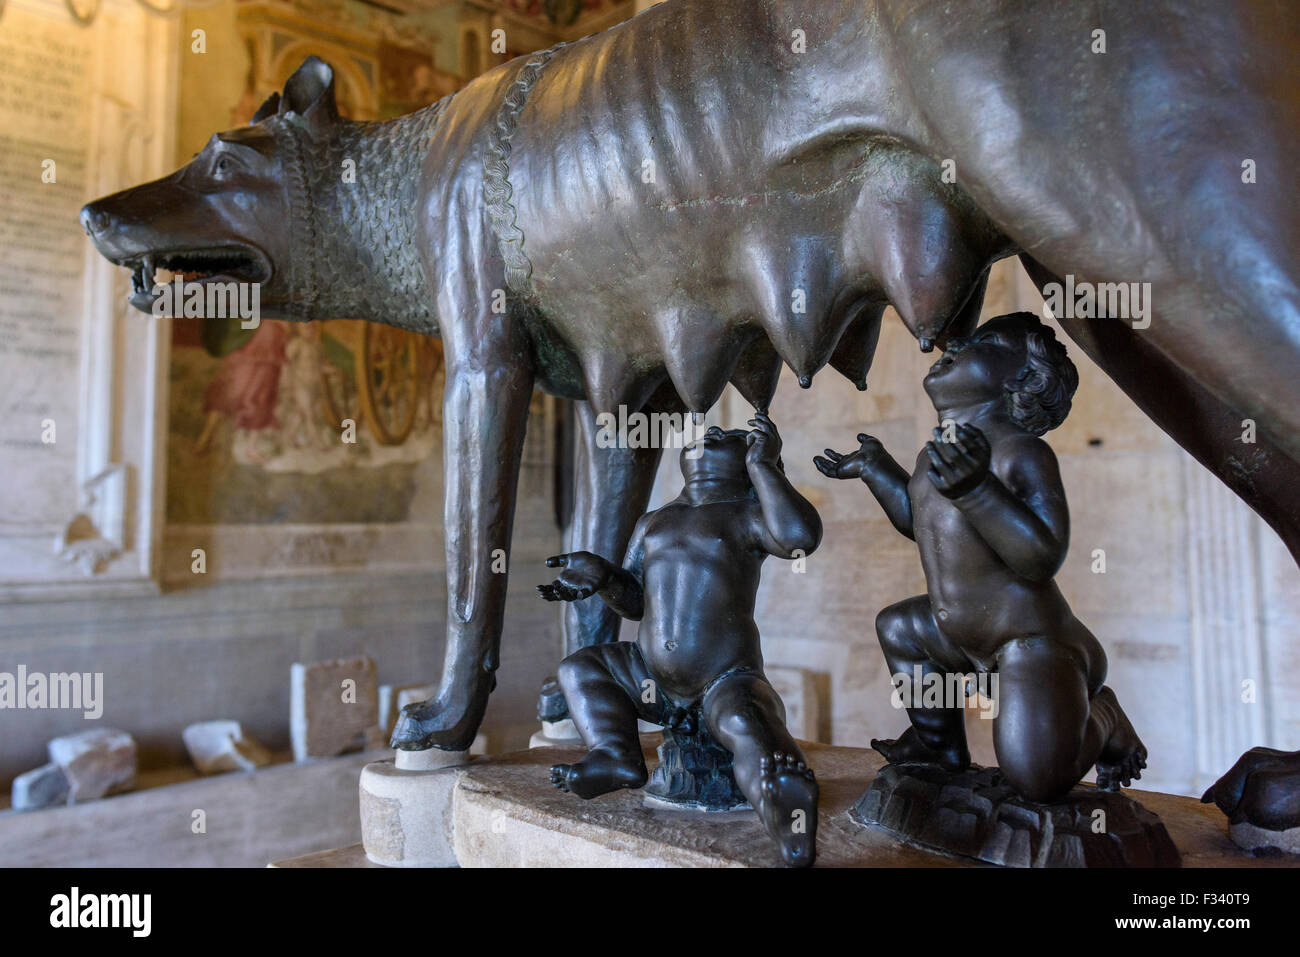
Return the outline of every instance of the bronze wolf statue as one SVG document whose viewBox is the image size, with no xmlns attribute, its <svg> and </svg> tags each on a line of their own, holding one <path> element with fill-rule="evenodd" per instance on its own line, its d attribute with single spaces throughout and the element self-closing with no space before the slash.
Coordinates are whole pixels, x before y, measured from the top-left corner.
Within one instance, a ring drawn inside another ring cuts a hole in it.
<svg viewBox="0 0 1300 957">
<path fill-rule="evenodd" d="M 1300 150 L 1300 22 L 1280 0 L 1061 3 L 1003 0 L 956 6 L 945 0 L 670 0 L 602 34 L 501 65 L 434 106 L 388 123 L 354 123 L 337 116 L 330 67 L 310 58 L 246 128 L 216 135 L 195 160 L 171 176 L 87 205 L 82 221 L 101 253 L 134 273 L 133 304 L 149 309 L 154 268 L 260 283 L 263 314 L 305 320 L 347 315 L 441 336 L 445 344 L 447 651 L 439 694 L 401 716 L 396 747 L 466 749 L 482 719 L 497 667 L 507 576 L 491 571 L 493 549 L 509 549 L 521 446 L 532 388 L 579 400 L 581 429 L 590 440 L 599 411 L 707 411 L 729 381 L 757 408 L 767 408 L 784 364 L 806 385 L 827 364 L 864 388 L 885 306 L 891 303 L 925 350 L 973 327 L 991 263 L 1018 254 L 1036 282 L 1151 283 L 1147 320 L 1062 318 L 1066 330 L 1164 430 L 1226 482 L 1300 552 L 1300 204 L 1288 170 Z M 658 450 L 601 448 L 589 440 L 580 448 L 575 516 L 567 550 L 619 556 L 647 501 Z M 565 626 L 569 647 L 614 639 L 616 618 L 592 598 L 572 606 Z M 1243 419 L 1258 423 L 1258 443 L 1242 444 Z M 339 175 L 345 158 L 356 162 L 355 183 Z"/>
</svg>

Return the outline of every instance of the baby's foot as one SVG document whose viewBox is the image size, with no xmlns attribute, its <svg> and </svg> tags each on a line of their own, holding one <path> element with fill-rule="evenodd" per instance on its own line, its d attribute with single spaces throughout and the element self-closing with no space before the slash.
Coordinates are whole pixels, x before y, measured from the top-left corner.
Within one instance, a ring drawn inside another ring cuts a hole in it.
<svg viewBox="0 0 1300 957">
<path fill-rule="evenodd" d="M 873 739 L 870 746 L 887 759 L 888 763 L 897 765 L 912 764 L 934 765 L 952 772 L 962 772 L 970 766 L 970 754 L 964 742 L 957 746 L 941 749 L 933 749 L 923 742 L 914 727 L 909 727 L 898 739 Z"/>
<path fill-rule="evenodd" d="M 557 764 L 550 768 L 550 781 L 559 790 L 573 793 L 582 798 L 589 799 L 620 789 L 642 787 L 649 777 L 642 757 L 620 757 L 610 752 L 594 750 L 576 764 Z"/>
<path fill-rule="evenodd" d="M 1102 705 L 1112 712 L 1112 730 L 1096 763 L 1098 788 L 1107 791 L 1118 791 L 1121 786 L 1129 786 L 1132 780 L 1139 779 L 1141 770 L 1146 767 L 1147 751 L 1118 702 L 1109 686 L 1103 686 L 1094 697 L 1093 706 Z"/>
<path fill-rule="evenodd" d="M 818 788 L 813 771 L 792 755 L 776 752 L 772 756 L 763 758 L 760 766 L 759 797 L 756 809 L 768 832 L 778 844 L 785 862 L 793 866 L 811 866 L 815 857 Z"/>
</svg>

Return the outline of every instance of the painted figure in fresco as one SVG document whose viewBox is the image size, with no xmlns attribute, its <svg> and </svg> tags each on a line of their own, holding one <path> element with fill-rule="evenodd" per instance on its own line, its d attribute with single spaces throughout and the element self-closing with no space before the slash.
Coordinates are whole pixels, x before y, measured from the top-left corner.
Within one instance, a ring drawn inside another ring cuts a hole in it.
<svg viewBox="0 0 1300 957">
<path fill-rule="evenodd" d="M 546 563 L 562 570 L 555 582 L 538 587 L 543 599 L 572 602 L 596 595 L 621 617 L 640 621 L 637 642 L 615 642 L 583 648 L 563 660 L 558 671 L 571 716 L 589 750 L 580 762 L 553 766 L 552 781 L 559 788 L 589 799 L 621 788 L 642 788 L 648 776 L 638 732 L 638 718 L 665 726 L 681 715 L 698 712 L 711 738 L 733 755 L 735 781 L 790 864 L 811 865 L 815 851 L 817 784 L 801 750 L 785 726 L 785 706 L 764 676 L 759 636 L 753 617 L 762 563 L 770 555 L 788 559 L 810 554 L 820 542 L 821 524 L 814 507 L 791 486 L 780 463 L 781 439 L 769 416 L 759 411 L 749 423 L 753 431 L 712 429 L 680 454 L 685 488 L 675 500 L 639 519 L 623 567 L 588 552 L 561 555 Z"/>
<path fill-rule="evenodd" d="M 204 394 L 203 409 L 206 418 L 203 430 L 196 443 L 196 451 L 203 452 L 209 448 L 222 416 L 230 417 L 238 442 L 245 434 L 277 426 L 276 411 L 280 390 L 281 372 L 286 360 L 287 324 L 278 322 L 262 322 L 245 344 L 226 355 Z M 253 444 L 248 443 L 250 457 L 255 458 Z"/>
<path fill-rule="evenodd" d="M 928 593 L 885 608 L 875 620 L 879 640 L 912 723 L 897 740 L 873 741 L 873 746 L 893 764 L 928 763 L 958 772 L 970 766 L 961 701 L 932 706 L 920 687 L 930 674 L 998 674 L 994 746 L 1003 776 L 1024 798 L 1045 803 L 1062 797 L 1096 764 L 1099 788 L 1115 790 L 1139 776 L 1148 754 L 1105 680 L 1108 661 L 1099 643 L 1071 611 L 1053 579 L 1067 554 L 1069 529 L 1066 501 L 1054 451 L 1039 437 L 1065 420 L 1078 380 L 1076 369 L 1050 328 L 1027 312 L 993 318 L 968 337 L 953 337 L 923 380 L 940 422 L 909 475 L 870 435 L 859 435 L 860 449 L 848 455 L 829 451 L 813 460 L 827 477 L 863 480 L 897 530 L 918 543 Z"/>
<path fill-rule="evenodd" d="M 321 371 L 323 363 L 321 326 L 317 324 L 296 324 L 288 327 L 293 331 L 285 348 L 286 361 L 281 374 L 281 388 L 287 399 L 283 429 L 286 441 L 289 446 L 317 450 L 328 450 L 334 443 L 334 437 L 321 420 L 325 406 Z"/>
</svg>

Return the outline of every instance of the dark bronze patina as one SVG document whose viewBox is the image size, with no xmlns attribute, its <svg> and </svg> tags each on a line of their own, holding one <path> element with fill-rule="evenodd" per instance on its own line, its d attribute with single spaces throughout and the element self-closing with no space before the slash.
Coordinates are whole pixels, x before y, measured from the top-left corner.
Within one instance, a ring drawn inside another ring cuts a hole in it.
<svg viewBox="0 0 1300 957">
<path fill-rule="evenodd" d="M 1213 802 L 1228 818 L 1231 824 L 1250 824 L 1264 831 L 1285 832 L 1300 828 L 1300 752 L 1285 752 L 1265 747 L 1255 747 L 1243 754 L 1229 771 L 1205 792 L 1201 800 L 1206 803 Z"/>
<path fill-rule="evenodd" d="M 820 544 L 822 527 L 814 507 L 791 486 L 780 463 L 781 439 L 771 418 L 759 411 L 746 432 L 713 428 L 681 452 L 682 494 L 638 521 L 622 565 L 586 551 L 554 557 L 546 564 L 563 570 L 552 584 L 537 586 L 543 599 L 575 602 L 596 596 L 620 616 L 639 621 L 637 641 L 604 643 L 579 649 L 561 662 L 558 676 L 573 720 L 589 751 L 578 763 L 554 765 L 550 775 L 556 787 L 589 799 L 618 789 L 643 787 L 649 778 L 638 733 L 638 718 L 665 727 L 665 744 L 688 756 L 679 772 L 706 785 L 719 777 L 734 779 L 735 787 L 666 795 L 671 802 L 728 811 L 747 799 L 789 864 L 802 867 L 814 863 L 818 786 L 797 743 L 786 728 L 784 705 L 764 674 L 759 634 L 753 617 L 762 563 L 770 555 L 790 559 L 808 555 Z M 660 749 L 661 764 L 670 763 L 667 751 Z"/>
<path fill-rule="evenodd" d="M 990 264 L 1017 253 L 1040 285 L 1070 275 L 1092 282 L 1151 282 L 1152 318 L 1143 331 L 1122 320 L 1063 319 L 1066 330 L 1154 420 L 1266 518 L 1295 552 L 1300 550 L 1300 266 L 1300 203 L 1285 172 L 1300 148 L 1300 95 L 1293 79 L 1300 23 L 1278 2 L 1060 3 L 999 0 L 957 8 L 940 0 L 671 0 L 603 34 L 497 67 L 442 103 L 393 122 L 363 125 L 338 119 L 329 67 L 310 58 L 248 128 L 216 136 L 193 162 L 172 176 L 87 205 L 82 220 L 102 254 L 135 272 L 134 304 L 147 309 L 154 266 L 262 283 L 263 313 L 302 319 L 354 316 L 444 337 L 448 650 L 440 693 L 403 714 L 394 739 L 399 748 L 467 748 L 482 718 L 496 667 L 507 576 L 492 572 L 492 550 L 509 548 L 521 443 L 532 387 L 581 400 L 584 434 L 600 410 L 707 410 L 730 380 L 758 408 L 767 408 L 782 364 L 807 385 L 828 364 L 864 388 L 886 302 L 927 349 L 973 329 Z M 648 496 L 658 451 L 601 449 L 590 441 L 582 448 L 570 549 L 621 555 Z M 591 599 L 570 606 L 567 647 L 614 640 L 617 616 Z M 1258 422 L 1258 443 L 1240 442 L 1244 418 Z M 343 158 L 357 160 L 355 184 L 339 176 Z M 1107 53 L 1093 53 L 1095 29 L 1106 29 Z M 1258 171 L 1255 183 L 1242 182 L 1245 159 Z"/>
<path fill-rule="evenodd" d="M 873 436 L 859 435 L 860 448 L 848 455 L 828 450 L 813 461 L 826 476 L 862 480 L 900 532 L 917 542 L 928 593 L 889 605 L 876 618 L 877 635 L 911 725 L 898 740 L 871 742 L 892 764 L 929 764 L 957 774 L 970 767 L 964 713 L 967 703 L 964 685 L 947 677 L 996 675 L 993 739 L 1001 775 L 1022 798 L 1044 803 L 1060 800 L 1096 765 L 1098 787 L 1113 791 L 1139 777 L 1148 753 L 1105 680 L 1108 660 L 1096 638 L 1073 614 L 1053 580 L 1068 552 L 1069 518 L 1055 453 L 1040 436 L 1065 421 L 1078 380 L 1077 371 L 1050 329 L 1028 312 L 990 319 L 969 337 L 953 336 L 923 381 L 940 423 L 909 474 Z"/>
</svg>

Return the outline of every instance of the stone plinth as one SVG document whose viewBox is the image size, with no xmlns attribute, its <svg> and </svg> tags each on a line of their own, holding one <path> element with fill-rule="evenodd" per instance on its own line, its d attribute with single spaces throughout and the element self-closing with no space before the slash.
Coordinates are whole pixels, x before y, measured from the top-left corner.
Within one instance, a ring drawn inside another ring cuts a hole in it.
<svg viewBox="0 0 1300 957">
<path fill-rule="evenodd" d="M 581 747 L 581 738 L 571 718 L 565 718 L 558 721 L 543 721 L 541 730 L 532 735 L 529 742 L 529 748 L 560 747 Z"/>
<path fill-rule="evenodd" d="M 1025 867 L 1181 867 L 1180 856 L 1160 818 L 1129 797 L 1080 784 L 1060 801 L 1047 806 L 1022 799 L 1004 782 L 996 769 L 974 766 L 959 775 L 929 766 L 885 766 L 854 807 L 854 816 L 908 841 L 931 849 L 1004 866 Z"/>
<path fill-rule="evenodd" d="M 393 760 L 370 763 L 362 771 L 359 788 L 362 841 L 366 856 L 372 863 L 400 867 L 455 867 L 458 862 L 452 846 L 452 805 L 461 764 L 449 763 L 439 767 L 440 761 L 461 762 L 469 758 L 464 752 L 408 752 L 417 755 L 433 755 L 435 760 L 425 762 L 425 769 L 416 770 L 398 766 Z M 401 763 L 408 765 L 414 763 L 408 759 Z"/>
<path fill-rule="evenodd" d="M 463 867 L 664 866 L 719 867 L 782 867 L 778 850 L 751 812 L 711 814 L 647 807 L 641 791 L 620 791 L 588 802 L 553 788 L 549 782 L 549 765 L 580 759 L 582 749 L 546 748 L 480 758 L 443 770 L 406 772 L 397 785 L 407 790 L 395 798 L 396 769 L 386 761 L 370 765 L 364 787 L 380 801 L 363 800 L 363 823 L 372 860 L 388 858 L 375 850 L 383 841 L 390 850 L 401 846 L 404 866 L 419 860 L 455 862 Z M 881 827 L 862 824 L 851 811 L 880 771 L 884 760 L 873 751 L 800 743 L 817 775 L 821 792 L 817 855 L 818 867 L 989 867 L 972 859 L 947 856 L 902 841 Z M 1191 797 L 1129 791 L 1164 823 L 1186 866 L 1296 866 L 1300 861 L 1290 857 L 1255 858 L 1230 842 L 1221 813 Z M 358 858 L 353 848 L 284 866 L 344 866 Z M 642 736 L 648 762 L 653 768 L 659 735 Z"/>
<path fill-rule="evenodd" d="M 1262 828 L 1247 822 L 1229 825 L 1229 836 L 1239 846 L 1255 855 L 1283 854 L 1300 855 L 1300 827 L 1278 831 Z"/>
</svg>

